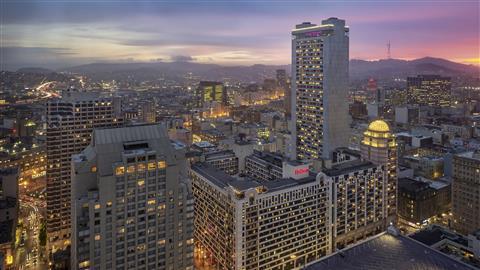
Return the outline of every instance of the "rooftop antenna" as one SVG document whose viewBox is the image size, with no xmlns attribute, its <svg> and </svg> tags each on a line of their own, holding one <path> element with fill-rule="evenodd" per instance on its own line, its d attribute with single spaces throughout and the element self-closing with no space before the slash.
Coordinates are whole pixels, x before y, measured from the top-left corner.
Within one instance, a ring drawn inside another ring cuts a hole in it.
<svg viewBox="0 0 480 270">
<path fill-rule="evenodd" d="M 390 41 L 388 41 L 387 46 L 387 59 L 391 59 L 391 45 Z"/>
</svg>

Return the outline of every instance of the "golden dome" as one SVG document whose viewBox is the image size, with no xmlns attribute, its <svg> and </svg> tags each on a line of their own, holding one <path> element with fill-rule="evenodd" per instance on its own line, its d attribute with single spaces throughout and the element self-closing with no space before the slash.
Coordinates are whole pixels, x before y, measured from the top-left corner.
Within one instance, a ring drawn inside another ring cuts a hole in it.
<svg viewBox="0 0 480 270">
<path fill-rule="evenodd" d="M 368 127 L 368 130 L 375 132 L 389 132 L 390 130 L 389 126 L 385 121 L 381 120 L 376 120 L 372 122 L 371 122 Z"/>
</svg>

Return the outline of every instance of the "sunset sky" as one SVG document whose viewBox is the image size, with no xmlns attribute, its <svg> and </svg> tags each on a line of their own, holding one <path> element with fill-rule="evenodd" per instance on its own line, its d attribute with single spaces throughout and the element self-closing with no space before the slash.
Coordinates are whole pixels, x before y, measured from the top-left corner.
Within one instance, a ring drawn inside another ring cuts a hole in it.
<svg viewBox="0 0 480 270">
<path fill-rule="evenodd" d="M 86 63 L 108 61 L 170 61 L 174 60 L 233 65 L 266 64 L 290 64 L 291 30 L 295 24 L 305 21 L 319 24 L 323 18 L 334 17 L 345 19 L 350 27 L 350 58 L 369 60 L 387 58 L 386 44 L 390 40 L 392 58 L 412 59 L 426 56 L 439 57 L 463 63 L 480 64 L 480 1 L 444 0 L 431 1 L 417 0 L 364 1 L 260 0 L 230 0 L 166 1 L 86 0 L 82 1 L 68 0 L 1 0 L 1 69 L 15 69 L 26 66 L 59 68 Z"/>
</svg>

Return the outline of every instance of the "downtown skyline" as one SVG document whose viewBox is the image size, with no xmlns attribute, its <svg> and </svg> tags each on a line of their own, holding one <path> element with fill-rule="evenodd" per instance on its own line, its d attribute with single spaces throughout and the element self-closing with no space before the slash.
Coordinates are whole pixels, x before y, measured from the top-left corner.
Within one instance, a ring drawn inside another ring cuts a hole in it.
<svg viewBox="0 0 480 270">
<path fill-rule="evenodd" d="M 140 1 L 136 3 L 129 1 L 15 1 L 3 0 L 2 5 L 1 49 L 2 57 L 1 70 L 12 70 L 22 67 L 64 68 L 70 66 L 95 62 L 125 62 L 182 61 L 228 65 L 273 64 L 288 64 L 290 55 L 290 38 L 286 34 L 294 25 L 303 21 L 316 21 L 320 18 L 333 16 L 346 19 L 351 30 L 350 59 L 376 60 L 387 58 L 387 43 L 391 42 L 391 57 L 398 59 L 412 59 L 427 56 L 443 58 L 461 63 L 478 65 L 480 60 L 479 1 L 283 1 L 279 0 L 261 1 L 199 1 L 193 6 L 191 1 Z"/>
</svg>

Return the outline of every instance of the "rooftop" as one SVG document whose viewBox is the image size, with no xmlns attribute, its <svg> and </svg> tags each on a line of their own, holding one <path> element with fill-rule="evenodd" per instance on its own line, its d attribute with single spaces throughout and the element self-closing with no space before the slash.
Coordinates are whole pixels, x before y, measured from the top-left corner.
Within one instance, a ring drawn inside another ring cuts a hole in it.
<svg viewBox="0 0 480 270">
<path fill-rule="evenodd" d="M 308 177 L 302 179 L 296 180 L 292 178 L 286 178 L 267 181 L 259 181 L 249 178 L 239 178 L 233 177 L 229 175 L 222 171 L 216 169 L 205 163 L 198 163 L 191 166 L 192 170 L 204 177 L 218 187 L 223 189 L 228 187 L 232 187 L 234 189 L 238 191 L 245 191 L 252 188 L 261 187 L 265 187 L 268 192 L 278 191 L 279 190 L 297 185 L 300 185 L 315 181 L 316 177 L 312 174 Z"/>
<path fill-rule="evenodd" d="M 338 270 L 382 270 L 386 269 L 399 270 L 423 269 L 426 270 L 432 269 L 439 270 L 467 270 L 472 268 L 461 262 L 457 261 L 410 238 L 403 236 L 395 236 L 385 233 L 383 233 L 344 250 L 339 251 L 316 262 L 306 267 L 305 270 L 329 270 L 333 269 Z"/>
<path fill-rule="evenodd" d="M 377 167 L 377 166 L 372 163 L 368 161 L 356 160 L 355 160 L 343 163 L 334 166 L 330 169 L 323 169 L 322 172 L 329 176 L 336 176 L 341 175 L 360 170 L 364 170 Z"/>
</svg>

